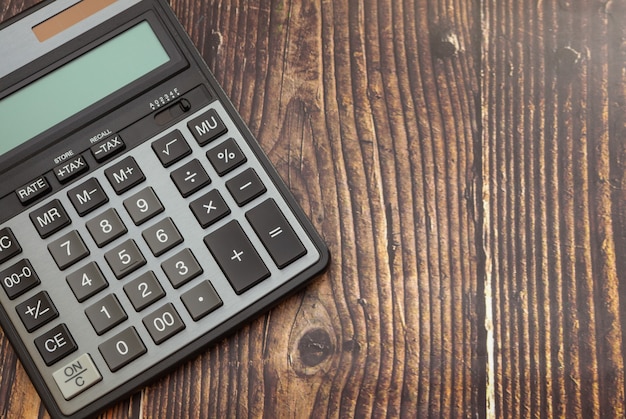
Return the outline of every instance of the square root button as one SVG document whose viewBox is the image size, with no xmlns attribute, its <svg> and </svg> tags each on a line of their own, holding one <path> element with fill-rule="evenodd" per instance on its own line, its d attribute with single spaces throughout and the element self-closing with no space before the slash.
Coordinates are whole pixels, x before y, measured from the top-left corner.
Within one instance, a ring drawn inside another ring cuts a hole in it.
<svg viewBox="0 0 626 419">
<path fill-rule="evenodd" d="M 60 368 L 53 373 L 53 377 L 66 400 L 69 400 L 101 381 L 102 377 L 92 360 L 90 354 L 83 354 Z"/>
</svg>

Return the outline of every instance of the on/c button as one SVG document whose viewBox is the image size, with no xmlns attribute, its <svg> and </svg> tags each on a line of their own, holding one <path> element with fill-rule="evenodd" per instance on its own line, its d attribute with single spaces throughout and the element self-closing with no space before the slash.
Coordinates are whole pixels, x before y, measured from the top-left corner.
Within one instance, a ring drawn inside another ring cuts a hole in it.
<svg viewBox="0 0 626 419">
<path fill-rule="evenodd" d="M 86 353 L 68 363 L 52 374 L 65 399 L 69 400 L 86 390 L 98 382 L 103 380 L 97 368 L 93 362 L 89 354 Z"/>
</svg>

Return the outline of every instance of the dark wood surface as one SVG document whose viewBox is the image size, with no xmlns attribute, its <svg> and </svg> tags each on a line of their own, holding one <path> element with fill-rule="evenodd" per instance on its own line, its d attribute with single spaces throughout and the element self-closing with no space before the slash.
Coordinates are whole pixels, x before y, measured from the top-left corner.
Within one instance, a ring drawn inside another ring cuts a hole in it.
<svg viewBox="0 0 626 419">
<path fill-rule="evenodd" d="M 302 0 L 172 0 L 172 6 L 243 117 L 329 245 L 333 259 L 328 272 L 266 314 L 102 415 L 107 418 L 204 417 L 623 417 L 625 413 L 624 374 L 626 302 L 626 6 L 625 0 L 475 0 Z M 0 340 L 0 417 L 46 417 L 47 415 L 6 338 Z M 37 0 L 4 0 L 0 5 L 0 21 L 19 12 Z"/>
</svg>

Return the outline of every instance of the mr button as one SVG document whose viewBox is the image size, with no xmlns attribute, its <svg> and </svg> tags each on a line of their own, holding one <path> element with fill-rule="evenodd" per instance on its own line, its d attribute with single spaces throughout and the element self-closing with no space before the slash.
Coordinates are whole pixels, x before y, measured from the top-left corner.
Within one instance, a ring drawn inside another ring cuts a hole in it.
<svg viewBox="0 0 626 419">
<path fill-rule="evenodd" d="M 12 232 L 9 228 L 5 228 L 0 231 L 0 264 L 5 262 L 14 256 L 22 252 L 22 250 L 14 236 Z"/>
</svg>

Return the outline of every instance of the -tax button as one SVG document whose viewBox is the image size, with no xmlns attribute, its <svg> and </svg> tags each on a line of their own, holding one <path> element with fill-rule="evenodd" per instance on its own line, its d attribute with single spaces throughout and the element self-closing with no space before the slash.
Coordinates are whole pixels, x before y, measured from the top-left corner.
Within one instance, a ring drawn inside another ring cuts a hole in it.
<svg viewBox="0 0 626 419">
<path fill-rule="evenodd" d="M 14 236 L 10 228 L 5 228 L 0 231 L 0 264 L 5 262 L 14 256 L 22 252 L 22 250 Z"/>
</svg>

